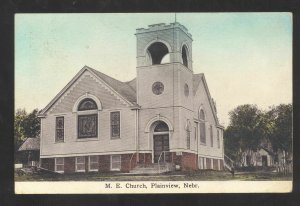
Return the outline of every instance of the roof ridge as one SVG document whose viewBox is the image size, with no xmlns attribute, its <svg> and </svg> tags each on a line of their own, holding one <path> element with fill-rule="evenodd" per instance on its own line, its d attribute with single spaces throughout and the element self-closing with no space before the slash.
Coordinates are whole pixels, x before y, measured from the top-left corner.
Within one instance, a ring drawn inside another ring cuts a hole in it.
<svg viewBox="0 0 300 206">
<path fill-rule="evenodd" d="M 97 73 L 101 73 L 100 74 L 105 76 L 106 77 L 115 81 L 117 81 L 121 83 L 126 83 L 124 82 L 123 82 L 110 76 L 109 76 L 106 74 L 97 70 L 92 68 L 88 66 L 85 67 L 87 67 L 93 71 Z"/>
</svg>

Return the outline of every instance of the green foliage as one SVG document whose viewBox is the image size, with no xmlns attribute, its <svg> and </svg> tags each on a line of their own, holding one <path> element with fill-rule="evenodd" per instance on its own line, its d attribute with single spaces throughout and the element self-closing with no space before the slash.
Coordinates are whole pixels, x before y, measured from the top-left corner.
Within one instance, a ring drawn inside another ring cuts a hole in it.
<svg viewBox="0 0 300 206">
<path fill-rule="evenodd" d="M 280 149 L 288 152 L 292 152 L 292 111 L 293 109 L 291 104 L 287 104 L 287 105 L 282 104 L 278 106 L 271 109 L 268 113 L 269 119 L 268 124 L 270 132 L 268 135 L 269 140 L 271 141 L 272 145 L 275 150 Z"/>
<path fill-rule="evenodd" d="M 252 150 L 255 151 L 263 142 L 268 141 L 272 144 L 273 150 L 276 151 L 279 149 L 290 152 L 292 151 L 292 105 L 290 104 L 285 105 L 283 104 L 273 107 L 268 111 L 263 111 L 258 109 L 256 105 L 252 105 L 246 104 L 237 107 L 229 113 L 230 117 L 230 124 L 226 129 L 224 133 L 224 138 L 225 154 L 229 155 L 230 157 L 236 161 L 240 161 L 241 153 L 242 153 L 248 150 Z"/>
<path fill-rule="evenodd" d="M 16 114 L 15 112 L 14 129 L 14 130 L 15 151 L 17 151 L 20 146 L 26 138 L 31 137 L 37 137 L 40 133 L 40 121 L 38 117 L 37 118 L 38 113 L 38 109 L 35 109 L 30 113 L 28 115 L 25 109 L 17 109 Z"/>
</svg>

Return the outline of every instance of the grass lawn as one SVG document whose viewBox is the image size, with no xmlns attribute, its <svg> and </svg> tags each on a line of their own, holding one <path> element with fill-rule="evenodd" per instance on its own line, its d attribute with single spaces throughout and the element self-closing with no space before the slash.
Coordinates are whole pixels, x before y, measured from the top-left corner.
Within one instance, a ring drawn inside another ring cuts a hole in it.
<svg viewBox="0 0 300 206">
<path fill-rule="evenodd" d="M 15 175 L 15 181 L 229 181 L 233 180 L 250 181 L 273 181 L 288 180 L 292 180 L 292 174 L 286 175 L 276 173 L 264 172 L 237 172 L 233 178 L 229 172 L 219 171 L 198 171 L 196 172 L 174 172 L 166 174 L 154 175 L 129 175 L 106 173 L 86 173 L 64 174 L 49 174 L 44 173 L 27 175 Z"/>
</svg>

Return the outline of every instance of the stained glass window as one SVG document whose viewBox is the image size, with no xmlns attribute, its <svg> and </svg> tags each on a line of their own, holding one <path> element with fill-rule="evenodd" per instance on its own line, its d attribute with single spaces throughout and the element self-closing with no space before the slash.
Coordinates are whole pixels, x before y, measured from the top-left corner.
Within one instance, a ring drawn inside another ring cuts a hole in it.
<svg viewBox="0 0 300 206">
<path fill-rule="evenodd" d="M 111 112 L 111 137 L 114 138 L 120 138 L 120 112 Z"/>
<path fill-rule="evenodd" d="M 64 140 L 64 117 L 56 117 L 56 130 L 55 141 L 58 142 L 63 142 Z"/>
<path fill-rule="evenodd" d="M 211 147 L 213 147 L 213 128 L 211 124 L 210 127 L 210 133 L 211 143 Z"/>
<path fill-rule="evenodd" d="M 187 131 L 187 149 L 190 149 L 190 131 Z"/>
<path fill-rule="evenodd" d="M 206 130 L 205 123 L 204 122 L 200 122 L 200 142 L 205 144 L 206 142 Z"/>
<path fill-rule="evenodd" d="M 87 98 L 82 101 L 81 102 L 78 107 L 78 111 L 92 110 L 97 109 L 97 105 L 94 100 L 90 99 L 91 98 Z"/>
<path fill-rule="evenodd" d="M 220 148 L 220 133 L 218 129 L 217 131 L 217 140 L 218 148 Z"/>
<path fill-rule="evenodd" d="M 91 115 L 82 115 L 78 116 L 78 138 L 88 138 L 97 137 L 97 133 L 98 127 L 97 120 L 98 115 L 97 114 L 93 114 Z"/>
<path fill-rule="evenodd" d="M 199 113 L 199 118 L 201 122 L 200 123 L 200 142 L 204 144 L 206 144 L 206 132 L 205 119 L 205 115 L 203 110 L 201 109 Z"/>
</svg>

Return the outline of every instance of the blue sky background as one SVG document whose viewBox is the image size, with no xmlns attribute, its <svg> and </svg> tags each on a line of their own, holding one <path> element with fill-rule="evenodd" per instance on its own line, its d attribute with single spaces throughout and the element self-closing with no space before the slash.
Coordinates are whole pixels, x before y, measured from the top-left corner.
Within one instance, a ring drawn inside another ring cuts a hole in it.
<svg viewBox="0 0 300 206">
<path fill-rule="evenodd" d="M 29 112 L 35 108 L 43 109 L 51 100 L 72 78 L 84 65 L 89 66 L 122 81 L 127 81 L 136 77 L 136 41 L 135 34 L 136 28 L 146 27 L 151 24 L 174 22 L 174 13 L 155 13 L 139 14 L 16 14 L 15 19 L 15 108 L 24 108 Z M 193 63 L 194 73 L 204 73 L 212 96 L 216 100 L 219 119 L 225 125 L 229 124 L 228 112 L 240 104 L 256 104 L 260 107 L 267 110 L 268 106 L 292 102 L 292 13 L 177 13 L 177 21 L 185 26 L 193 36 Z"/>
</svg>

